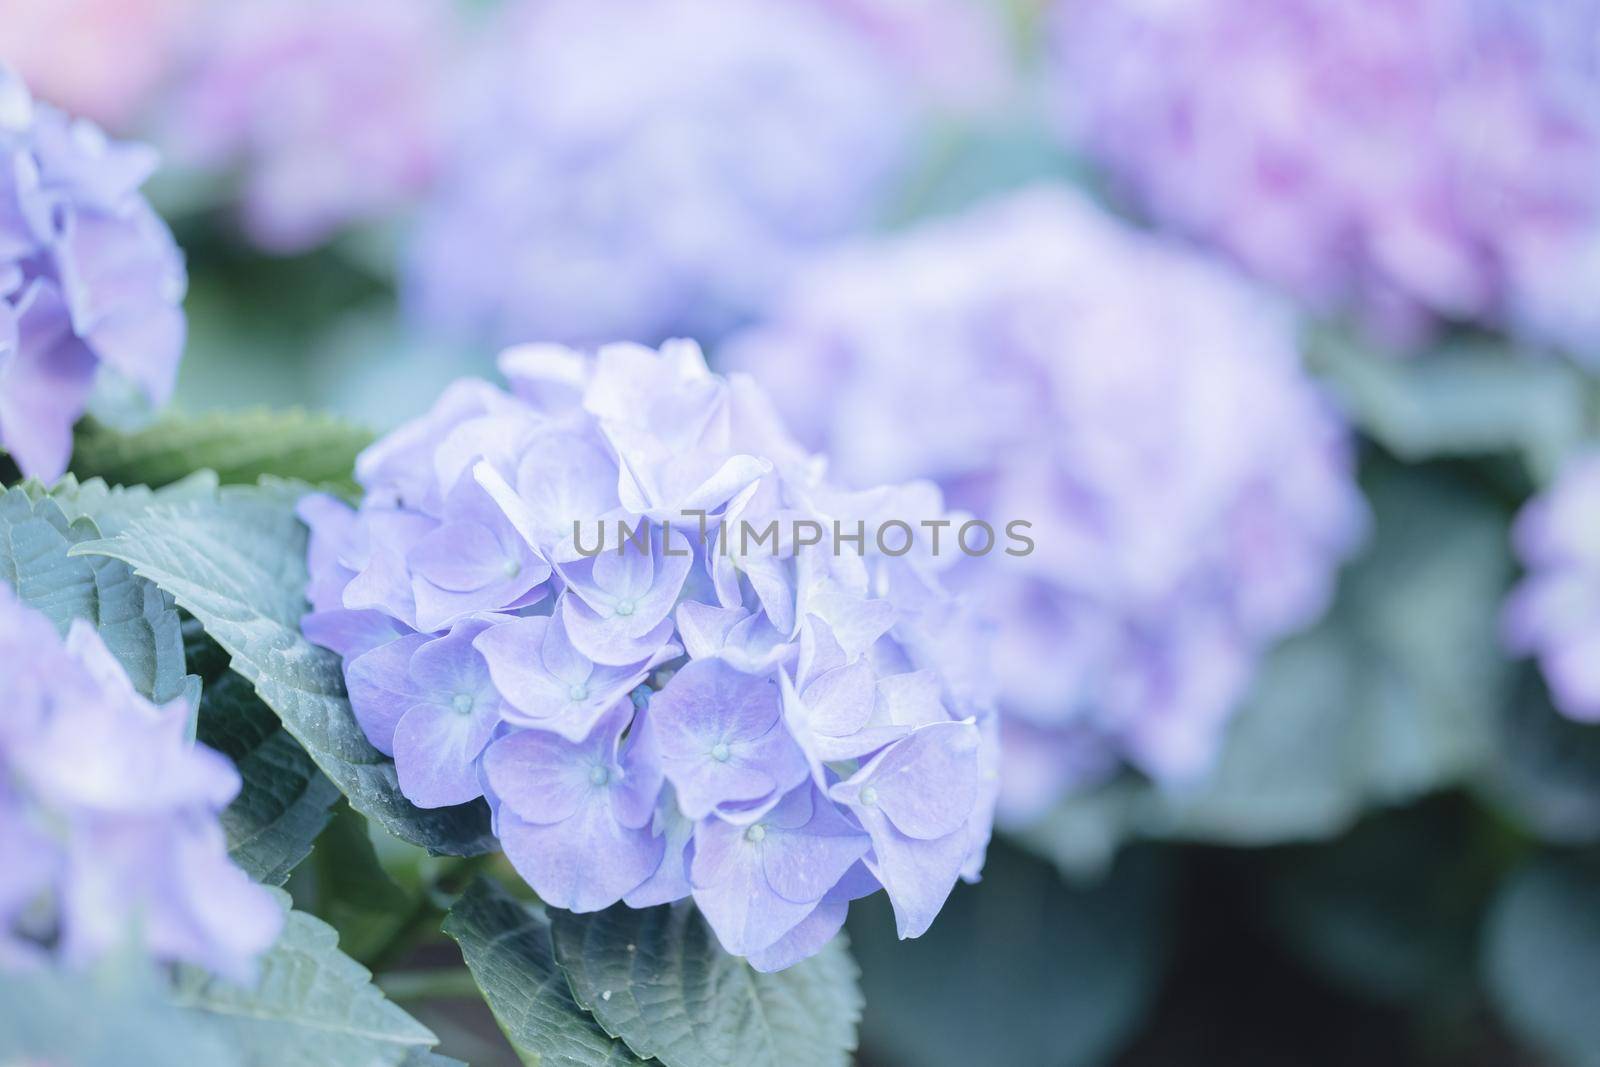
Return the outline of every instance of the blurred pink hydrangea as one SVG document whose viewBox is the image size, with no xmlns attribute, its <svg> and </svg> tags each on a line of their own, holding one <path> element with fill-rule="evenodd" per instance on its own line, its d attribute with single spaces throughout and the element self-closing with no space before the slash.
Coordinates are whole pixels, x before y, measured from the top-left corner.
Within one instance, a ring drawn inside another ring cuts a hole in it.
<svg viewBox="0 0 1600 1067">
<path fill-rule="evenodd" d="M 205 0 L 8 0 L 0 9 L 0 62 L 14 69 L 40 99 L 70 113 L 90 119 L 115 132 L 128 131 L 177 62 L 186 34 Z"/>
<path fill-rule="evenodd" d="M 172 104 L 168 134 L 175 160 L 201 169 L 237 171 L 241 181 L 242 223 L 249 237 L 266 250 L 289 253 L 311 248 L 348 224 L 384 217 L 407 205 L 425 187 L 434 167 L 439 114 L 445 99 L 454 23 L 448 0 L 230 0 L 210 6 L 207 22 L 197 29 L 194 62 Z"/>
<path fill-rule="evenodd" d="M 805 445 L 825 448 L 841 481 L 854 486 L 931 477 L 949 501 L 1002 529 L 1014 520 L 1030 521 L 1035 550 L 1025 556 L 990 555 L 957 568 L 955 578 L 991 623 L 1007 750 L 1002 799 L 1015 817 L 1039 810 L 1059 793 L 1125 759 L 1161 781 L 1191 780 L 1211 767 L 1227 723 L 1267 645 L 1320 616 L 1330 598 L 1338 566 L 1365 530 L 1345 427 L 1299 368 L 1294 323 L 1275 302 L 1212 263 L 1130 230 L 1072 192 L 1039 187 L 889 240 L 849 247 L 806 272 L 766 326 L 734 337 L 723 350 L 725 364 L 760 378 Z"/>
<path fill-rule="evenodd" d="M 1249 268 L 1323 311 L 1352 311 L 1382 338 L 1405 345 L 1425 341 L 1442 320 L 1501 328 L 1600 358 L 1600 155 L 1600 3 L 1591 0 L 1062 0 L 1054 11 L 1053 40 L 1068 135 L 1099 161 L 1136 204 L 1160 222 L 1225 248 Z"/>
</svg>

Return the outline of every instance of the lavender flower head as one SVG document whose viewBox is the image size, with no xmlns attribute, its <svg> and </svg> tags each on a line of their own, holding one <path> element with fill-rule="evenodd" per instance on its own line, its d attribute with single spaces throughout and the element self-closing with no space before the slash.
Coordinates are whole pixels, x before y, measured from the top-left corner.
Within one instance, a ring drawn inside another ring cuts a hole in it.
<svg viewBox="0 0 1600 1067">
<path fill-rule="evenodd" d="M 951 575 L 994 628 L 994 663 L 1007 730 L 1005 797 L 1008 812 L 1024 818 L 1121 757 L 1163 782 L 1187 781 L 1206 772 L 1263 648 L 1324 611 L 1339 563 L 1359 538 L 1365 521 L 1344 429 L 1298 368 L 1293 323 L 1262 296 L 1210 264 L 1135 233 L 1065 190 L 1038 187 L 896 238 L 843 250 L 805 274 L 768 325 L 730 341 L 725 360 L 762 378 L 808 445 L 825 446 L 849 484 L 929 476 L 953 504 L 1001 525 L 1029 521 L 1033 552 L 975 558 Z"/>
<path fill-rule="evenodd" d="M 240 981 L 251 977 L 255 958 L 274 942 L 283 914 L 270 895 L 230 861 L 218 814 L 241 788 L 237 773 L 225 757 L 187 739 L 189 709 L 182 699 L 158 708 L 137 693 L 90 623 L 76 619 L 63 640 L 46 617 L 19 602 L 10 587 L 0 582 L 0 668 L 7 682 L 0 720 L 0 941 L 0 967 L 32 966 L 51 954 L 69 966 L 83 965 L 125 945 L 135 933 L 154 958 L 192 963 Z"/>
<path fill-rule="evenodd" d="M 407 299 L 420 322 L 446 332 L 503 344 L 541 338 L 590 345 L 619 337 L 652 344 L 676 333 L 709 338 L 750 313 L 801 254 L 872 220 L 908 146 L 907 112 L 889 63 L 865 29 L 809 0 L 550 0 L 509 7 L 485 61 L 485 84 L 461 108 L 459 135 L 444 161 L 440 187 L 426 208 L 409 255 Z"/>
<path fill-rule="evenodd" d="M 374 444 L 357 462 L 366 497 L 358 511 L 322 494 L 305 497 L 299 511 L 310 528 L 307 636 L 342 655 L 352 708 L 371 743 L 395 759 L 401 789 L 418 806 L 454 805 L 486 794 L 508 858 L 549 905 L 580 911 L 659 904 L 692 896 L 726 949 L 769 971 L 812 955 L 840 929 L 850 899 L 884 888 L 906 937 L 925 931 L 958 877 L 976 878 L 987 843 L 996 784 L 996 725 L 971 664 L 971 630 L 939 579 L 948 560 L 891 532 L 886 552 L 873 537 L 884 516 L 942 516 L 939 493 L 927 484 L 845 493 L 822 480 L 820 462 L 796 447 L 753 382 L 712 376 L 695 344 L 677 340 L 658 351 L 630 344 L 604 346 L 593 356 L 546 344 L 509 349 L 500 362 L 513 391 L 470 379 L 454 384 L 429 413 Z"/>
<path fill-rule="evenodd" d="M 142 145 L 108 140 L 97 126 L 33 101 L 22 83 L 0 66 L 0 444 L 25 474 L 51 482 L 64 472 L 71 450 L 73 425 L 83 413 L 99 375 L 108 371 L 137 387 L 153 406 L 164 403 L 171 391 L 184 342 L 185 320 L 180 306 L 187 286 L 182 257 L 168 229 L 137 190 L 156 167 L 155 152 Z"/>
<path fill-rule="evenodd" d="M 436 154 L 437 119 L 453 26 L 448 3 L 438 0 L 231 0 L 215 6 L 196 36 L 197 54 L 174 103 L 169 131 L 177 158 L 200 169 L 237 171 L 242 179 L 242 225 L 249 238 L 268 251 L 292 254 L 317 245 L 347 225 L 386 217 L 411 203 L 431 178 Z"/>
<path fill-rule="evenodd" d="M 1222 247 L 1253 271 L 1323 310 L 1354 311 L 1381 335 L 1404 344 L 1423 340 L 1442 319 L 1506 328 L 1589 355 L 1600 354 L 1600 313 L 1591 297 L 1600 279 L 1600 8 L 1593 0 L 1291 0 L 1064 0 L 1054 12 L 1060 95 L 1071 135 L 1156 219 Z"/>
<path fill-rule="evenodd" d="M 1536 656 L 1556 707 L 1570 718 L 1584 722 L 1600 722 L 1600 455 L 1590 453 L 1571 462 L 1554 485 L 1528 503 L 1517 518 L 1512 542 L 1528 573 L 1510 597 L 1502 621 L 1505 644 L 1518 653 Z"/>
</svg>

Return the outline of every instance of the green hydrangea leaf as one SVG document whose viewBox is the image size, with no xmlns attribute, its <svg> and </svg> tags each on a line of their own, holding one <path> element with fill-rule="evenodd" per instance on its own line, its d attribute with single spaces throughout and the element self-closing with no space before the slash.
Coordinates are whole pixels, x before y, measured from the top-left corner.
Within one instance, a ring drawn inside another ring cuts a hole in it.
<svg viewBox="0 0 1600 1067">
<path fill-rule="evenodd" d="M 203 468 L 214 472 L 223 484 L 252 484 L 265 475 L 350 488 L 355 456 L 373 440 L 370 432 L 328 416 L 297 410 L 251 409 L 185 417 L 168 415 L 146 428 L 124 433 L 90 422 L 79 428 L 70 468 L 80 478 L 99 477 L 112 484 L 167 485 Z"/>
<path fill-rule="evenodd" d="M 975 1064 L 1049 1064 L 1053 1067 L 1096 1067 L 1110 1062 L 1146 1018 L 1160 987 L 1169 955 L 1175 882 L 1170 857 L 1146 848 L 1127 852 L 1103 881 L 1082 888 L 1066 885 L 1052 866 L 998 842 L 991 847 L 980 883 L 957 886 L 931 928 L 916 940 L 899 941 L 888 901 L 881 894 L 852 904 L 849 928 L 868 1006 L 862 1040 L 869 1062 L 915 1064 L 919 1067 L 970 1067 Z"/>
<path fill-rule="evenodd" d="M 1485 934 L 1484 969 L 1491 1000 L 1504 1020 L 1525 1039 L 1551 1052 L 1571 1067 L 1600 1066 L 1600 1015 L 1594 1008 L 1595 989 L 1600 986 L 1600 871 L 1592 862 L 1573 857 L 1546 856 L 1534 861 L 1509 877 L 1492 908 Z"/>
<path fill-rule="evenodd" d="M 0 491 L 0 580 L 13 587 L 22 602 L 45 614 L 63 635 L 77 618 L 89 621 L 126 670 L 136 690 L 157 703 L 195 695 L 196 683 L 187 677 L 179 618 L 171 599 L 124 564 L 110 559 L 70 555 L 74 546 L 96 540 L 101 534 L 92 518 L 82 514 L 71 517 L 56 500 L 29 486 Z"/>
<path fill-rule="evenodd" d="M 566 978 L 555 962 L 548 916 L 542 906 L 520 903 L 495 881 L 482 879 L 473 883 L 451 909 L 442 929 L 459 944 L 466 962 L 500 1026 L 520 1058 L 531 1067 L 625 1067 L 642 1063 L 622 1042 L 610 1036 L 575 1000 Z"/>
<path fill-rule="evenodd" d="M 290 910 L 277 943 L 261 958 L 259 982 L 249 988 L 212 977 L 195 968 L 179 967 L 172 996 L 174 1002 L 199 1016 L 221 1033 L 250 1067 L 400 1067 L 438 1043 L 432 1032 L 382 995 L 366 969 L 338 950 L 335 930 L 311 915 Z M 288 894 L 278 893 L 287 908 Z"/>
<path fill-rule="evenodd" d="M 591 1012 L 606 1032 L 622 1039 L 640 1058 L 655 1058 L 670 1067 L 827 1067 L 851 1063 L 862 1007 L 858 971 L 842 934 L 814 956 L 778 973 L 762 974 L 723 950 L 701 914 L 688 901 L 640 910 L 620 905 L 592 914 L 550 911 L 554 952 L 578 1003 Z"/>
<path fill-rule="evenodd" d="M 204 685 L 201 702 L 197 739 L 227 756 L 236 765 L 242 780 L 241 792 L 220 816 L 228 840 L 230 855 L 254 880 L 279 886 L 309 853 L 313 843 L 329 821 L 331 806 L 341 795 L 241 675 L 230 670 Z"/>
<path fill-rule="evenodd" d="M 307 488 L 294 483 L 266 482 L 259 486 L 225 486 L 209 498 L 151 506 L 114 537 L 76 546 L 75 554 L 119 560 L 172 596 L 231 657 L 232 667 L 252 683 L 261 699 L 353 806 L 398 837 L 437 853 L 469 856 L 495 848 L 483 801 L 440 809 L 417 809 L 401 794 L 393 762 L 367 742 L 346 699 L 339 657 L 306 641 L 299 628 L 305 605 L 307 531 L 294 514 L 294 505 Z"/>
</svg>

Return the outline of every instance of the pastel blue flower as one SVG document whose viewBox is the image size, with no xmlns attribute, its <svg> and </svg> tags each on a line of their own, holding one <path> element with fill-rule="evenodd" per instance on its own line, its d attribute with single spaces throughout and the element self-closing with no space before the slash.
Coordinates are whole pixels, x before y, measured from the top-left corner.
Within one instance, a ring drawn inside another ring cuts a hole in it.
<svg viewBox="0 0 1600 1067">
<path fill-rule="evenodd" d="M 852 899 L 885 889 L 908 937 L 923 932 L 958 879 L 980 873 L 997 790 L 997 725 L 982 686 L 978 635 L 940 578 L 949 562 L 920 540 L 905 556 L 820 542 L 808 532 L 904 514 L 917 521 L 946 514 L 932 486 L 848 493 L 824 482 L 822 463 L 796 446 L 754 383 L 712 375 L 696 345 L 673 341 L 657 351 L 625 343 L 587 354 L 547 345 L 521 345 L 501 358 L 512 391 L 469 380 L 448 388 L 432 410 L 369 447 L 356 464 L 365 495 L 358 509 L 313 493 L 298 508 L 310 530 L 307 635 L 342 655 L 352 710 L 371 743 L 395 760 L 402 792 L 427 808 L 486 798 L 507 858 L 548 905 L 582 911 L 695 899 L 724 947 L 763 969 L 782 969 L 819 950 L 840 928 Z M 733 531 L 749 521 L 777 531 L 757 547 Z"/>
</svg>

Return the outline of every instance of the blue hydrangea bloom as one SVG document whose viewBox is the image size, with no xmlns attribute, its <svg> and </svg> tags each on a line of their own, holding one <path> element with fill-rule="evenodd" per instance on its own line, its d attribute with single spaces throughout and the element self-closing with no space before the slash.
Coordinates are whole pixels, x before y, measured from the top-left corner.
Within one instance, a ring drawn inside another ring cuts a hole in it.
<svg viewBox="0 0 1600 1067">
<path fill-rule="evenodd" d="M 64 472 L 71 453 L 71 429 L 85 409 L 98 375 L 107 369 L 137 388 L 156 406 L 169 397 L 186 335 L 181 304 L 187 286 L 183 261 L 169 231 L 137 190 L 155 169 L 156 155 L 146 146 L 110 141 L 97 126 L 33 101 L 22 83 L 0 66 L 0 443 L 25 474 L 52 482 Z"/>
<path fill-rule="evenodd" d="M 588 345 L 621 338 L 652 344 L 675 334 L 710 337 L 751 313 L 804 252 L 874 220 L 908 154 L 911 80 L 875 30 L 882 28 L 890 43 L 904 36 L 853 6 L 797 0 L 556 0 L 507 6 L 482 57 L 484 85 L 466 97 L 408 256 L 406 293 L 419 321 L 449 333 L 504 344 L 541 339 Z"/>
<path fill-rule="evenodd" d="M 8 586 L 0 582 L 0 671 L 5 677 L 4 707 L 0 711 L 0 907 L 0 967 L 30 966 L 54 955 L 69 965 L 84 964 L 125 945 L 136 934 L 154 958 L 192 963 L 240 981 L 251 977 L 255 957 L 275 941 L 283 916 L 275 900 L 231 862 L 218 814 L 239 791 L 240 779 L 226 757 L 187 740 L 188 708 L 182 699 L 158 708 L 137 693 L 90 623 L 76 619 L 64 640 L 45 616 L 20 603 Z"/>
<path fill-rule="evenodd" d="M 884 550 L 870 531 L 889 518 L 943 517 L 942 497 L 928 484 L 849 493 L 825 482 L 822 462 L 796 446 L 753 381 L 711 375 L 696 344 L 673 341 L 658 351 L 625 343 L 589 355 L 545 344 L 511 349 L 501 359 L 511 392 L 477 381 L 456 382 L 430 412 L 374 444 L 357 462 L 366 497 L 356 510 L 322 494 L 305 497 L 299 512 L 310 528 L 307 635 L 342 655 L 352 708 L 372 743 L 395 758 L 402 791 L 422 807 L 487 797 L 507 857 L 549 905 L 577 910 L 658 904 L 693 896 L 725 947 L 763 969 L 781 969 L 815 952 L 841 928 L 850 899 L 885 889 L 905 937 L 923 933 L 957 880 L 980 872 L 996 796 L 998 729 L 976 660 L 977 634 L 942 580 L 951 560 L 919 537 L 903 554 Z M 469 597 L 431 613 L 430 586 Z M 862 539 L 834 542 L 834 525 Z"/>
<path fill-rule="evenodd" d="M 1218 267 L 1129 230 L 1072 192 L 1042 186 L 900 236 L 846 248 L 808 268 L 765 325 L 728 341 L 725 362 L 761 377 L 807 445 L 828 451 L 847 484 L 934 478 L 953 505 L 989 520 L 998 531 L 1014 519 L 1030 522 L 1034 549 L 1021 557 L 993 551 L 950 576 L 991 624 L 1007 740 L 1006 808 L 1021 818 L 1125 760 L 1164 782 L 1190 780 L 1206 771 L 1261 652 L 1274 640 L 1315 619 L 1328 603 L 1337 566 L 1362 536 L 1364 516 L 1344 427 L 1298 367 L 1294 325 L 1277 307 Z M 908 678 L 868 702 L 863 679 L 822 674 L 799 693 L 810 707 L 812 758 L 824 761 L 856 750 L 850 736 L 868 730 L 948 731 L 919 713 L 928 695 Z M 904 822 L 890 802 L 868 810 L 852 799 L 872 783 L 870 762 L 829 794 L 851 805 L 883 862 L 931 828 Z M 955 759 L 943 740 L 929 761 Z"/>
<path fill-rule="evenodd" d="M 1588 453 L 1567 464 L 1555 484 L 1529 502 L 1518 516 L 1513 532 L 1513 544 L 1528 573 L 1509 598 L 1502 621 L 1505 644 L 1519 653 L 1536 656 L 1556 707 L 1568 717 L 1584 722 L 1600 722 L 1600 535 L 1600 454 Z"/>
</svg>

